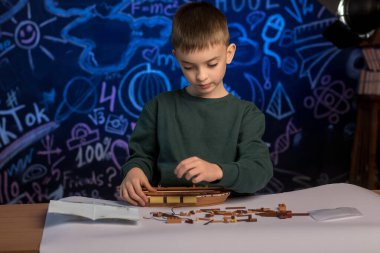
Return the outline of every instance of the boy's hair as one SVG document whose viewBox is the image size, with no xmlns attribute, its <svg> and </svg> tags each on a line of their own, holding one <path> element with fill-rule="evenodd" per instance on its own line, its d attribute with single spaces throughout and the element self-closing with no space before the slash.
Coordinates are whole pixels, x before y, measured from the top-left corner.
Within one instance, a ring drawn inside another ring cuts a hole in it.
<svg viewBox="0 0 380 253">
<path fill-rule="evenodd" d="M 227 21 L 225 15 L 212 5 L 205 2 L 197 2 L 193 3 L 189 3 L 182 6 L 178 9 L 173 19 L 171 41 L 174 49 L 179 49 L 184 52 L 192 52 L 205 49 L 216 44 L 224 44 L 228 46 L 230 37 L 229 36 Z"/>
</svg>

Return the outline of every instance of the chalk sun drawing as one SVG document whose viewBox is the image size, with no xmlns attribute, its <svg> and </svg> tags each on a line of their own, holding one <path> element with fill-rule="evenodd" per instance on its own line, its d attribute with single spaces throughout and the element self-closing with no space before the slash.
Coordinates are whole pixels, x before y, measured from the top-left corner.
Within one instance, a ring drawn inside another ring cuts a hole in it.
<svg viewBox="0 0 380 253">
<path fill-rule="evenodd" d="M 19 22 L 14 18 L 11 19 L 16 26 L 14 32 L 0 31 L 0 36 L 5 36 L 12 37 L 14 40 L 13 44 L 7 48 L 7 49 L 0 53 L 0 58 L 4 56 L 13 50 L 17 48 L 24 50 L 26 50 L 30 67 L 33 70 L 35 70 L 35 66 L 32 51 L 37 48 L 53 61 L 55 60 L 55 56 L 42 44 L 43 39 L 55 42 L 66 43 L 66 41 L 60 38 L 48 35 L 42 35 L 42 29 L 47 25 L 57 21 L 57 17 L 53 17 L 40 23 L 38 23 L 32 20 L 32 14 L 30 4 L 29 2 L 26 6 L 27 6 L 27 19 L 23 20 Z"/>
</svg>

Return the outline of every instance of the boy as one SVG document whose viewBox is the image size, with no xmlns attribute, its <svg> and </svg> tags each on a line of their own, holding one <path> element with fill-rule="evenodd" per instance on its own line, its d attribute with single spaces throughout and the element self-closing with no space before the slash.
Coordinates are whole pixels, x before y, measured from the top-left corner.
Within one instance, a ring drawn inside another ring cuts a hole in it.
<svg viewBox="0 0 380 253">
<path fill-rule="evenodd" d="M 264 187 L 271 177 L 273 170 L 267 147 L 261 139 L 265 129 L 264 116 L 252 102 L 240 100 L 228 93 L 224 87 L 223 80 L 226 70 L 226 65 L 231 63 L 236 49 L 235 44 L 230 44 L 226 18 L 218 9 L 207 3 L 189 3 L 179 8 L 173 19 L 172 36 L 173 54 L 180 64 L 183 73 L 190 84 L 183 89 L 160 94 L 145 105 L 129 143 L 131 157 L 122 168 L 124 179 L 120 188 L 121 197 L 132 204 L 144 206 L 148 200 L 141 187 L 151 191 L 156 191 L 150 184 L 159 183 L 163 186 L 190 186 L 194 184 L 224 187 L 238 193 L 252 193 Z"/>
</svg>

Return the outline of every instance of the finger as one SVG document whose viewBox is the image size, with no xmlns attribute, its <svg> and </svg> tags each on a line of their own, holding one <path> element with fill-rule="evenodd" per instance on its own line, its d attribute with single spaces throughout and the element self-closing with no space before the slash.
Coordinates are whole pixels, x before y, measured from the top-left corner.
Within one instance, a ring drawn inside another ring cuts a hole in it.
<svg viewBox="0 0 380 253">
<path fill-rule="evenodd" d="M 196 167 L 192 169 L 187 171 L 186 176 L 185 174 L 185 179 L 190 181 L 193 177 L 197 176 L 202 172 L 199 170 L 200 169 Z"/>
<path fill-rule="evenodd" d="M 186 166 L 184 164 L 180 163 L 176 168 L 175 171 L 175 175 L 176 173 L 177 178 L 182 178 L 183 176 L 186 172 Z"/>
<path fill-rule="evenodd" d="M 194 156 L 183 160 L 178 164 L 174 172 L 177 176 L 179 178 L 181 178 L 185 173 L 188 166 L 189 165 L 198 159 L 198 158 Z"/>
<path fill-rule="evenodd" d="M 198 183 L 205 180 L 204 179 L 204 178 L 201 174 L 197 176 L 192 178 L 192 183 L 196 184 L 194 183 Z"/>
<path fill-rule="evenodd" d="M 138 196 L 144 201 L 144 206 L 148 203 L 148 199 L 146 195 L 143 191 L 140 185 L 135 185 L 135 191 Z M 143 183 L 142 183 L 143 185 L 145 184 Z"/>
<path fill-rule="evenodd" d="M 128 184 L 130 185 L 127 185 L 129 195 L 131 199 L 137 202 L 138 202 L 139 205 L 144 206 L 145 204 L 144 200 L 136 194 L 136 192 L 134 186 L 132 184 Z"/>
<path fill-rule="evenodd" d="M 183 164 L 179 165 L 179 168 L 177 176 L 179 178 L 181 178 L 191 170 L 195 168 L 199 165 L 199 160 L 191 160 Z"/>
<path fill-rule="evenodd" d="M 156 188 L 152 187 L 149 181 L 148 180 L 144 180 L 142 184 L 142 185 L 146 187 L 149 192 L 156 192 L 157 190 Z"/>
<path fill-rule="evenodd" d="M 137 202 L 133 200 L 129 197 L 128 190 L 127 191 L 126 187 L 122 187 L 121 190 L 121 195 L 122 199 L 126 200 L 129 203 L 135 206 L 139 205 L 138 204 Z"/>
</svg>

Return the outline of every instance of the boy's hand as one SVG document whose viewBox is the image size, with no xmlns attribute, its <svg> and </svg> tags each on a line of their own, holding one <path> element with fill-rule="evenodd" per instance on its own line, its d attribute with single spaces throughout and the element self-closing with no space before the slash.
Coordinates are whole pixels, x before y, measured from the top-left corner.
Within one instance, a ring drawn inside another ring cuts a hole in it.
<svg viewBox="0 0 380 253">
<path fill-rule="evenodd" d="M 223 172 L 221 168 L 216 164 L 210 163 L 206 161 L 194 156 L 186 159 L 180 162 L 176 168 L 174 172 L 177 177 L 181 179 L 184 175 L 185 178 L 193 183 L 198 183 L 202 181 L 212 182 L 221 179 L 223 176 Z"/>
<path fill-rule="evenodd" d="M 148 201 L 147 197 L 142 190 L 142 186 L 146 187 L 148 191 L 156 191 L 156 189 L 151 186 L 148 179 L 144 173 L 140 168 L 135 167 L 129 171 L 121 184 L 120 189 L 120 195 L 122 199 L 134 205 L 138 205 L 145 206 Z"/>
</svg>

